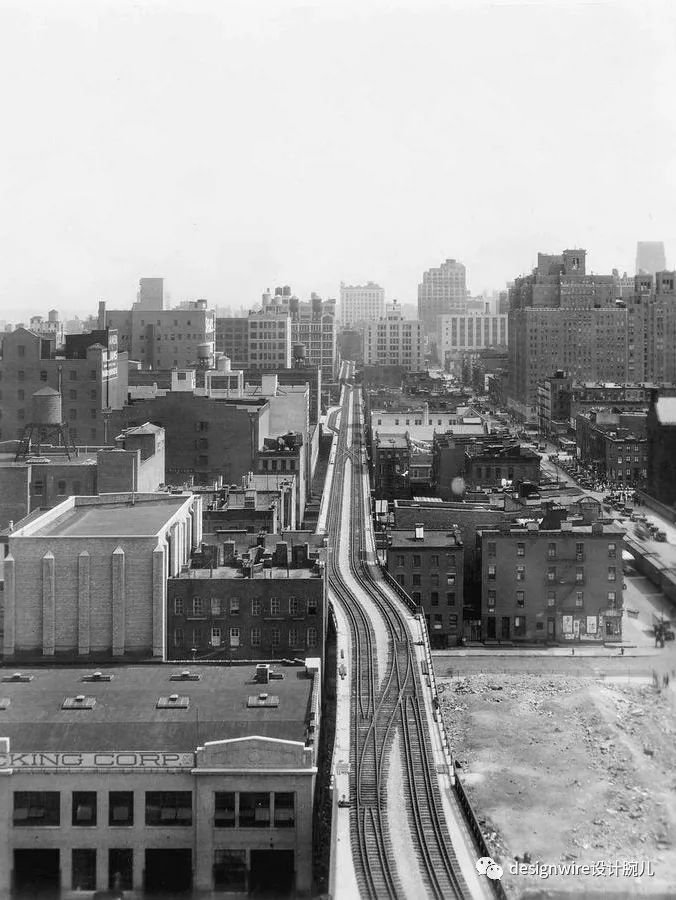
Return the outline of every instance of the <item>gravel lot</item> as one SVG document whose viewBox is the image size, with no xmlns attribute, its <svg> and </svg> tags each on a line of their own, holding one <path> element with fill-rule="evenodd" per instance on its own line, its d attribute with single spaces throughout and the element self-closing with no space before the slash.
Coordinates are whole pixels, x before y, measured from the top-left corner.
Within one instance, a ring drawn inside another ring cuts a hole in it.
<svg viewBox="0 0 676 900">
<path fill-rule="evenodd" d="M 454 678 L 443 677 L 447 667 L 437 664 L 443 710 L 451 744 L 464 772 L 463 780 L 488 839 L 489 846 L 505 870 L 503 882 L 509 898 L 599 897 L 676 897 L 676 697 L 672 687 L 657 691 L 649 679 L 625 683 L 605 681 L 583 670 L 581 674 L 457 673 L 463 666 L 454 664 Z M 620 875 L 551 874 L 546 880 L 537 875 L 513 874 L 508 870 L 516 857 L 528 853 L 532 864 L 567 864 L 620 863 Z M 623 862 L 650 862 L 655 875 L 638 877 L 623 874 Z"/>
</svg>

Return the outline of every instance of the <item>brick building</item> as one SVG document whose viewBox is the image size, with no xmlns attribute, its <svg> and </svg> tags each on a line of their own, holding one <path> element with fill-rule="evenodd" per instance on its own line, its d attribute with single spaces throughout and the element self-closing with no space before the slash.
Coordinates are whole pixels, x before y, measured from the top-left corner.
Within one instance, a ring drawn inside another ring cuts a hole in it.
<svg viewBox="0 0 676 900">
<path fill-rule="evenodd" d="M 6 528 L 11 521 L 15 523 L 37 509 L 50 509 L 69 496 L 137 490 L 142 493 L 156 491 L 165 480 L 164 431 L 147 423 L 118 437 L 116 448 L 105 448 L 79 452 L 70 458 L 63 452 L 55 454 L 54 449 L 48 450 L 50 456 L 33 456 L 20 460 L 15 460 L 15 454 L 0 454 L 0 530 Z"/>
<path fill-rule="evenodd" d="M 61 393 L 64 419 L 73 440 L 80 444 L 100 445 L 111 443 L 114 436 L 109 420 L 114 411 L 122 409 L 127 397 L 128 362 L 126 354 L 118 351 L 116 330 L 106 329 L 80 335 L 67 335 L 65 347 L 57 351 L 53 337 L 44 338 L 22 327 L 4 335 L 0 363 L 0 440 L 5 441 L 20 438 L 25 428 L 33 419 L 33 394 L 47 387 Z"/>
<path fill-rule="evenodd" d="M 163 658 L 165 653 L 167 575 L 176 575 L 189 561 L 192 550 L 200 545 L 202 530 L 201 498 L 192 495 L 159 493 L 151 494 L 125 493 L 92 497 L 72 496 L 48 511 L 37 511 L 16 526 L 6 539 L 7 553 L 4 559 L 3 624 L 3 649 L 5 658 L 84 657 L 104 658 L 130 656 Z"/>
<path fill-rule="evenodd" d="M 571 407 L 572 378 L 560 370 L 537 385 L 537 420 L 540 433 L 549 436 L 566 433 L 570 427 Z"/>
<path fill-rule="evenodd" d="M 497 641 L 535 643 L 620 641 L 622 632 L 623 582 L 622 552 L 624 531 L 617 526 L 600 522 L 578 526 L 569 521 L 558 521 L 546 515 L 539 526 L 536 520 L 521 526 L 504 525 L 498 530 L 484 529 L 481 533 L 482 570 L 482 634 L 485 641 Z"/>
<path fill-rule="evenodd" d="M 500 486 L 504 480 L 514 483 L 527 481 L 537 484 L 540 479 L 540 456 L 535 452 L 518 444 L 513 446 L 487 445 L 479 453 L 469 449 L 466 453 L 466 480 L 472 485 L 491 487 Z"/>
<path fill-rule="evenodd" d="M 182 667 L 117 665 L 105 671 L 65 666 L 1 672 L 3 701 L 0 751 L 0 896 L 91 897 L 93 891 L 117 888 L 127 897 L 237 894 L 309 895 L 312 885 L 313 810 L 321 711 L 321 670 L 319 660 L 308 659 L 297 665 L 262 670 L 276 678 L 265 684 L 253 666 L 199 666 Z"/>
<path fill-rule="evenodd" d="M 457 528 L 446 531 L 433 531 L 418 523 L 412 531 L 392 531 L 389 537 L 387 555 L 387 570 L 417 605 L 421 606 L 425 615 L 432 648 L 441 649 L 458 644 L 463 635 L 463 544 L 460 532 Z"/>
<path fill-rule="evenodd" d="M 609 410 L 594 410 L 576 415 L 576 440 L 579 451 L 579 457 L 582 462 L 593 467 L 598 476 L 618 485 L 630 484 L 637 487 L 644 487 L 647 477 L 648 455 L 646 432 L 646 413 L 616 413 Z"/>
<path fill-rule="evenodd" d="M 377 499 L 392 500 L 396 498 L 410 497 L 410 471 L 411 455 L 410 442 L 407 436 L 379 434 L 374 435 L 373 447 L 374 494 Z"/>
<path fill-rule="evenodd" d="M 295 659 L 311 655 L 324 659 L 326 632 L 328 621 L 325 571 L 319 548 L 310 549 L 310 538 L 316 546 L 322 539 L 311 536 L 287 533 L 285 541 L 278 535 L 261 535 L 257 538 L 239 533 L 235 542 L 222 534 L 223 541 L 208 546 L 210 564 L 208 568 L 191 568 L 169 579 L 167 595 L 168 656 L 173 659 L 202 658 L 235 660 L 258 659 Z"/>
</svg>

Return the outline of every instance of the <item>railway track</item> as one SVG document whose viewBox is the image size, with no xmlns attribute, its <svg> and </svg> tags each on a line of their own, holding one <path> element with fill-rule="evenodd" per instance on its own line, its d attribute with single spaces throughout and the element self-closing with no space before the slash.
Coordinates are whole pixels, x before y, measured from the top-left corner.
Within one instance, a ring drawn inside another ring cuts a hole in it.
<svg viewBox="0 0 676 900">
<path fill-rule="evenodd" d="M 470 897 L 446 826 L 424 704 L 424 687 L 416 661 L 415 648 L 401 601 L 386 588 L 379 568 L 367 562 L 366 537 L 370 516 L 362 480 L 363 438 L 358 390 L 346 385 L 343 392 L 341 424 L 327 528 L 334 548 L 329 568 L 330 585 L 349 621 L 352 640 L 352 747 L 350 784 L 352 851 L 361 896 L 378 900 L 405 897 L 392 849 L 388 817 L 387 778 L 394 738 L 398 735 L 406 806 L 413 845 L 423 879 L 420 894 L 439 899 Z M 342 572 L 337 552 L 344 506 L 346 480 L 350 483 L 349 500 L 350 521 L 349 542 L 350 573 L 370 599 L 368 606 L 354 596 Z M 375 635 L 371 615 L 381 616 L 389 639 L 385 671 L 378 671 Z M 354 422 L 348 421 L 351 392 L 353 398 Z"/>
</svg>

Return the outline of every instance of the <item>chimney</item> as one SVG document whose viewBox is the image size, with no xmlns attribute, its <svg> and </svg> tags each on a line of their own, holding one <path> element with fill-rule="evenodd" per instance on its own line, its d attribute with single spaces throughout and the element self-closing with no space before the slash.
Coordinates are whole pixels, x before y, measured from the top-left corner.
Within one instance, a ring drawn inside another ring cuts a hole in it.
<svg viewBox="0 0 676 900">
<path fill-rule="evenodd" d="M 415 541 L 424 541 L 424 523 L 415 523 Z"/>
</svg>

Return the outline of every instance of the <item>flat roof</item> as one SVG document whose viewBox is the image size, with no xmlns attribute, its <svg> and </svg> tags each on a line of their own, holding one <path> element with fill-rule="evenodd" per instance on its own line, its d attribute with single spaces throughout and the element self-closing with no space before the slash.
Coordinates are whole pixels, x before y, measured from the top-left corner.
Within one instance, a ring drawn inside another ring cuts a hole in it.
<svg viewBox="0 0 676 900">
<path fill-rule="evenodd" d="M 0 737 L 9 737 L 11 752 L 48 751 L 146 750 L 188 751 L 205 742 L 257 735 L 304 742 L 314 678 L 307 675 L 304 666 L 281 666 L 278 661 L 270 667 L 285 676 L 266 685 L 254 683 L 255 664 L 236 666 L 202 665 L 198 663 L 112 666 L 34 667 L 22 668 L 16 664 L 0 668 L 0 679 L 18 671 L 33 678 L 25 683 L 0 681 L 0 695 L 10 700 L 9 707 L 0 711 Z M 248 697 L 263 691 L 279 696 L 278 708 L 247 708 Z M 62 710 L 64 698 L 78 696 L 93 697 L 96 702 L 92 709 Z M 156 709 L 158 699 L 173 694 L 189 698 L 188 708 Z M 96 670 L 113 675 L 112 680 L 96 682 L 81 680 Z M 171 674 L 179 674 L 184 670 L 200 674 L 200 680 L 171 680 Z"/>
<path fill-rule="evenodd" d="M 77 505 L 66 510 L 56 518 L 49 520 L 41 527 L 38 520 L 28 536 L 35 537 L 119 537 L 156 534 L 186 501 L 186 495 L 167 495 L 166 498 L 151 501 L 133 502 L 105 502 L 89 505 Z"/>
<path fill-rule="evenodd" d="M 390 532 L 391 541 L 390 545 L 392 549 L 398 549 L 405 548 L 410 549 L 416 546 L 423 549 L 451 547 L 462 547 L 462 542 L 458 542 L 454 533 L 443 530 L 435 530 L 424 528 L 423 534 L 424 534 L 423 540 L 416 539 L 414 530 L 406 531 L 394 531 Z"/>
<path fill-rule="evenodd" d="M 660 423 L 664 425 L 672 425 L 676 424 L 676 397 L 658 397 L 655 408 L 657 417 Z"/>
<path fill-rule="evenodd" d="M 178 581 L 195 580 L 235 579 L 244 580 L 248 582 L 275 579 L 283 580 L 302 579 L 320 579 L 320 571 L 314 567 L 312 560 L 307 566 L 296 568 L 276 567 L 264 568 L 252 577 L 244 575 L 243 569 L 235 566 L 216 566 L 211 569 L 191 569 L 170 579 Z"/>
</svg>

